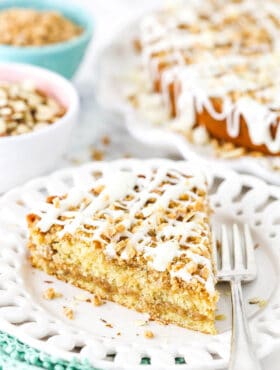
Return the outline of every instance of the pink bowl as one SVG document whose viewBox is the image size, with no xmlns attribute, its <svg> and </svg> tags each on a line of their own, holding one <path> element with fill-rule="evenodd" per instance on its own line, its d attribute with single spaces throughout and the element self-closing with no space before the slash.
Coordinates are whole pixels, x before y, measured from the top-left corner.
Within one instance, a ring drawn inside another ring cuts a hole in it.
<svg viewBox="0 0 280 370">
<path fill-rule="evenodd" d="M 31 80 L 37 88 L 52 96 L 65 106 L 67 110 L 66 114 L 60 119 L 48 127 L 40 130 L 25 134 L 14 136 L 0 137 L 0 192 L 7 191 L 12 187 L 21 183 L 33 177 L 46 173 L 55 168 L 57 164 L 65 152 L 70 138 L 73 127 L 77 120 L 79 108 L 79 100 L 78 95 L 73 85 L 67 80 L 61 76 L 55 73 L 39 67 L 28 65 L 14 63 L 6 64 L 0 63 L 0 80 L 13 81 Z"/>
</svg>

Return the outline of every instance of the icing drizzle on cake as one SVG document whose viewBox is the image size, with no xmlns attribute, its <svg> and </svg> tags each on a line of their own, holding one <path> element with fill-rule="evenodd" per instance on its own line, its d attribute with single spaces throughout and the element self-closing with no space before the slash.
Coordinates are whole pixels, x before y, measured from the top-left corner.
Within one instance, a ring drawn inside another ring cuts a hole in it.
<svg viewBox="0 0 280 370">
<path fill-rule="evenodd" d="M 201 113 L 205 109 L 217 121 L 227 120 L 227 133 L 233 138 L 239 136 L 241 117 L 245 119 L 251 140 L 256 145 L 265 144 L 271 153 L 280 152 L 280 129 L 279 125 L 280 103 L 280 75 L 279 71 L 280 59 L 280 3 L 273 1 L 243 0 L 226 2 L 208 0 L 194 2 L 185 2 L 179 7 L 152 14 L 144 18 L 141 24 L 141 37 L 143 61 L 154 81 L 160 80 L 164 102 L 169 100 L 169 86 L 175 82 L 177 113 L 181 123 L 189 127 L 197 122 L 195 112 Z M 222 99 L 222 111 L 217 111 L 213 104 L 212 98 Z M 271 131 L 272 126 L 276 128 L 275 136 Z"/>
<path fill-rule="evenodd" d="M 185 282 L 200 281 L 210 294 L 214 294 L 214 285 L 215 281 L 212 270 L 210 236 L 208 221 L 208 205 L 205 197 L 206 185 L 204 176 L 198 171 L 191 167 L 177 169 L 164 165 L 158 168 L 142 167 L 141 171 L 130 168 L 114 170 L 110 165 L 104 166 L 97 175 L 93 174 L 91 181 L 82 177 L 79 186 L 72 187 L 66 195 L 58 197 L 51 197 L 51 201 L 43 202 L 35 212 L 40 218 L 36 226 L 43 232 L 48 232 L 54 225 L 58 225 L 60 238 L 78 235 L 78 240 L 84 240 L 91 241 L 93 246 L 97 244 L 104 246 L 103 251 L 108 257 L 131 263 L 143 260 L 147 267 L 159 272 L 168 271 L 172 279 L 176 278 Z"/>
</svg>

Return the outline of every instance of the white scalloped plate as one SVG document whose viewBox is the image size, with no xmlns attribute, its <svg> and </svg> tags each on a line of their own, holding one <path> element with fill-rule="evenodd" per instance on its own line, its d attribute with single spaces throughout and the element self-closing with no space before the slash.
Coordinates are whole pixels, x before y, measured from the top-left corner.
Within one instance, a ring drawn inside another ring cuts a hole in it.
<svg viewBox="0 0 280 370">
<path fill-rule="evenodd" d="M 215 336 L 201 334 L 170 325 L 166 326 L 151 322 L 144 326 L 139 326 L 139 320 L 145 320 L 146 316 L 109 302 L 99 307 L 95 307 L 89 303 L 75 301 L 74 297 L 81 294 L 81 290 L 57 280 L 31 268 L 28 261 L 26 248 L 27 234 L 25 215 L 49 194 L 64 193 L 83 176 L 103 166 L 111 166 L 111 170 L 141 166 L 160 166 L 164 160 L 120 160 L 113 162 L 105 162 L 91 163 L 78 167 L 58 171 L 49 176 L 36 179 L 11 191 L 0 199 L 0 329 L 12 334 L 24 342 L 38 349 L 60 358 L 69 359 L 76 357 L 81 360 L 87 358 L 94 367 L 105 369 L 144 368 L 139 363 L 144 356 L 150 358 L 151 364 L 145 366 L 149 369 L 196 369 L 202 366 L 204 370 L 209 369 L 219 369 L 225 367 L 228 360 L 230 337 L 230 317 L 231 307 L 227 287 L 220 285 L 221 297 L 217 313 L 226 315 L 226 320 L 217 322 L 219 334 Z M 279 287 L 280 269 L 280 227 L 280 189 L 266 184 L 256 178 L 208 166 L 207 171 L 211 204 L 215 212 L 214 222 L 236 222 L 240 224 L 247 222 L 252 228 L 254 240 L 258 246 L 256 254 L 259 269 L 257 281 L 244 286 L 245 302 L 256 296 L 267 301 L 267 305 L 263 308 L 247 303 L 249 322 L 259 357 L 264 356 L 280 345 L 280 291 Z M 49 301 L 42 298 L 43 293 L 49 286 L 62 293 L 64 297 Z M 74 308 L 75 319 L 71 321 L 63 315 L 63 306 Z M 144 330 L 153 330 L 155 339 L 145 339 Z M 185 358 L 185 364 L 174 364 L 177 357 Z M 173 162 L 172 166 L 182 167 L 187 162 Z M 106 327 L 105 319 L 113 328 Z"/>
<path fill-rule="evenodd" d="M 238 171 L 255 175 L 262 178 L 272 184 L 280 185 L 280 158 L 243 156 L 238 158 L 230 159 L 217 158 L 211 145 L 204 145 L 192 144 L 181 135 L 167 128 L 169 122 L 162 122 L 162 124 L 155 124 L 147 117 L 147 111 L 141 113 L 135 109 L 128 103 L 126 98 L 128 91 L 132 91 L 136 88 L 128 77 L 142 63 L 139 57 L 133 50 L 133 40 L 137 36 L 138 32 L 139 17 L 133 21 L 115 37 L 111 43 L 105 48 L 99 57 L 95 66 L 96 85 L 97 97 L 100 104 L 107 109 L 111 109 L 124 114 L 126 126 L 131 135 L 137 139 L 147 144 L 154 145 L 165 148 L 168 155 L 171 151 L 179 153 L 186 159 L 197 159 L 208 162 L 212 162 Z M 273 170 L 273 166 L 278 168 Z"/>
</svg>

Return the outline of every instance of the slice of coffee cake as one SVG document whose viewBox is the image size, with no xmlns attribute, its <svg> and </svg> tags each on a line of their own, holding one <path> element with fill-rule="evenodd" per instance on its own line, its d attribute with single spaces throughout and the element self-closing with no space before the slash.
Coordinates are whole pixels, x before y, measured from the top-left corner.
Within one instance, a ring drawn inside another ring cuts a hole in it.
<svg viewBox="0 0 280 370">
<path fill-rule="evenodd" d="M 99 171 L 92 171 L 92 181 L 87 181 L 87 185 L 74 186 L 63 196 L 49 196 L 44 204 L 37 210 L 27 216 L 30 235 L 29 244 L 32 265 L 65 281 L 110 300 L 141 312 L 149 313 L 151 318 L 162 322 L 175 324 L 183 327 L 208 333 L 215 333 L 215 311 L 218 295 L 215 289 L 215 282 L 209 221 L 209 210 L 206 191 L 206 183 L 204 175 L 190 166 L 163 161 L 159 167 L 144 162 L 138 170 L 129 165 L 116 169 L 112 163 L 99 165 Z"/>
</svg>

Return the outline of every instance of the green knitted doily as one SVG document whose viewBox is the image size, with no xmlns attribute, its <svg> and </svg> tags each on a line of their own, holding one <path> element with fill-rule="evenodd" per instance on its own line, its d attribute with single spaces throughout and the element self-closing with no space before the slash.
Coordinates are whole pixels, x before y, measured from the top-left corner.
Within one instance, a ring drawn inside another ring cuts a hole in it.
<svg viewBox="0 0 280 370">
<path fill-rule="evenodd" d="M 0 331 L 0 370 L 33 370 L 37 369 L 58 370 L 102 370 L 94 368 L 85 360 L 82 363 L 76 360 L 70 362 L 65 360 L 58 359 L 37 350 L 21 342 L 15 338 L 5 333 Z M 146 365 L 150 364 L 150 360 L 147 356 L 141 359 L 141 365 Z M 185 360 L 178 356 L 175 360 L 175 364 L 185 364 Z"/>
<path fill-rule="evenodd" d="M 54 358 L 44 353 L 30 347 L 17 340 L 17 339 L 5 333 L 0 332 L 0 370 L 33 370 L 37 369 L 60 370 L 98 370 L 91 366 L 85 361 L 82 363 L 75 360 L 70 362 L 63 360 Z"/>
</svg>

